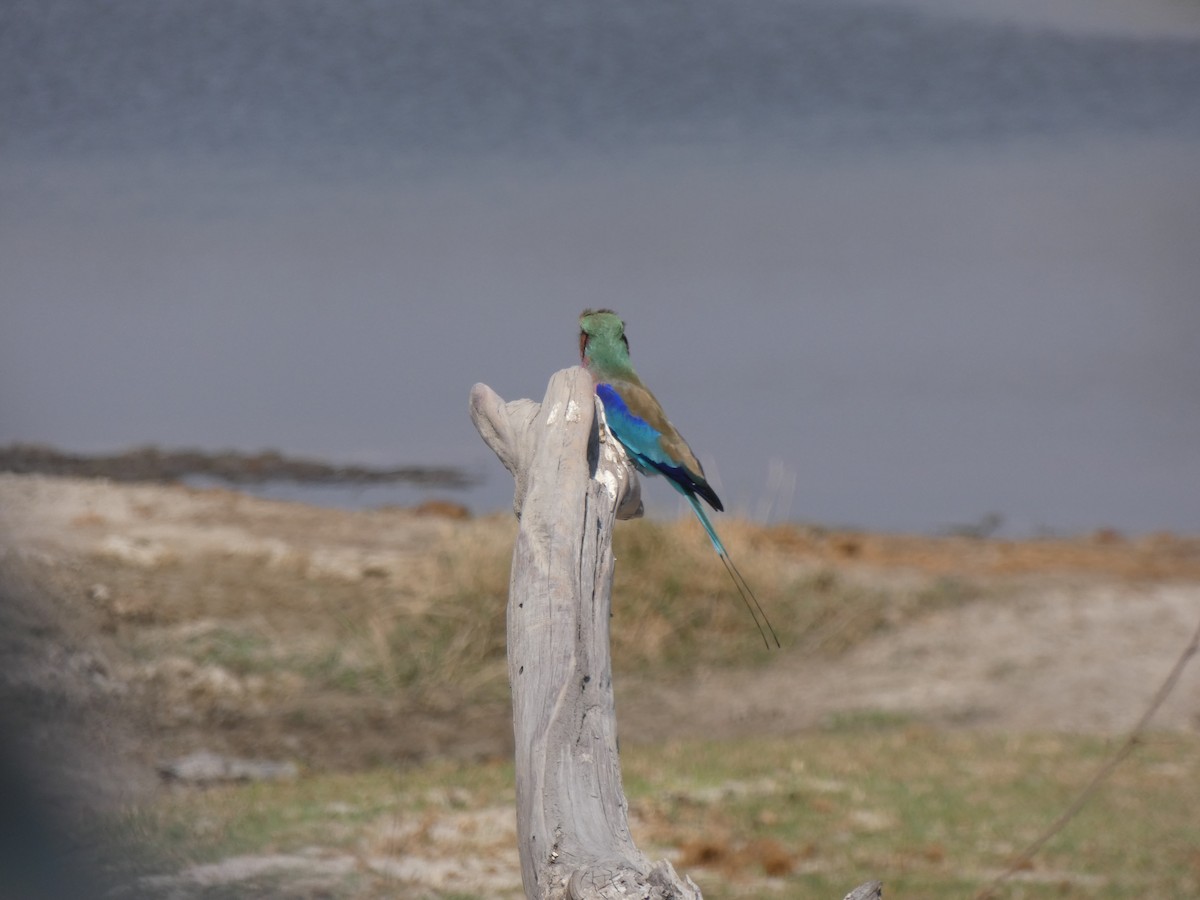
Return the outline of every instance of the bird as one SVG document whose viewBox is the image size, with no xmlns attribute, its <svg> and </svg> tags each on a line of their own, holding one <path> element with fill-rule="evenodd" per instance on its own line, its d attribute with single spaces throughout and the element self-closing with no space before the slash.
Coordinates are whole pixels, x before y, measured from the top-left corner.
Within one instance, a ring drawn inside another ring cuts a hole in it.
<svg viewBox="0 0 1200 900">
<path fill-rule="evenodd" d="M 777 648 L 781 646 L 775 631 L 756 597 L 734 563 L 701 504 L 701 498 L 717 511 L 724 511 L 722 502 L 704 475 L 703 468 L 688 444 L 668 419 L 659 401 L 640 379 L 633 367 L 623 320 L 611 309 L 587 309 L 580 316 L 579 344 L 581 365 L 590 373 L 595 384 L 595 392 L 602 403 L 608 430 L 622 446 L 638 471 L 650 475 L 661 475 L 686 498 L 717 552 L 769 649 L 768 631 Z"/>
</svg>

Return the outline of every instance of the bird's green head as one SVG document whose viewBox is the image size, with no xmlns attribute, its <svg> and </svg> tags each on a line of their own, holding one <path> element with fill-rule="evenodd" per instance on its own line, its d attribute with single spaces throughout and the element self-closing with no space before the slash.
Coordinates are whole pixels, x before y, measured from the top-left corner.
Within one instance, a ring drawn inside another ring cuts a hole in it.
<svg viewBox="0 0 1200 900">
<path fill-rule="evenodd" d="M 602 369 L 623 368 L 631 367 L 628 341 L 624 332 L 624 323 L 616 313 L 608 309 L 590 310 L 582 312 L 580 319 L 580 354 L 583 365 Z"/>
</svg>

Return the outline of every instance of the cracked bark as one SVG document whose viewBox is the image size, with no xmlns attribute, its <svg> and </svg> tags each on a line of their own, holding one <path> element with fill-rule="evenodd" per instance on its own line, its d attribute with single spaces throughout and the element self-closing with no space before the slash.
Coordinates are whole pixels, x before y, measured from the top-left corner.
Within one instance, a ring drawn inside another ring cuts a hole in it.
<svg viewBox="0 0 1200 900">
<path fill-rule="evenodd" d="M 622 448 L 606 432 L 590 374 L 576 366 L 553 375 L 541 405 L 527 399 L 507 403 L 484 384 L 472 387 L 469 410 L 478 432 L 515 478 L 514 511 L 521 520 L 514 553 L 507 613 L 509 678 L 513 694 L 518 841 L 524 888 L 528 900 L 703 900 L 693 881 L 678 875 L 667 860 L 652 863 L 633 844 L 620 774 L 609 640 L 613 558 L 611 540 L 614 520 L 642 515 L 638 479 Z"/>
</svg>

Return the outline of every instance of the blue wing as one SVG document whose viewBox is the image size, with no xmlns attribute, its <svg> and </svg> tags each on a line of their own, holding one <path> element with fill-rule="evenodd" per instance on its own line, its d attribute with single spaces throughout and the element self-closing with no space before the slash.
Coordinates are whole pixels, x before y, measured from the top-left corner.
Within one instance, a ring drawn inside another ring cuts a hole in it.
<svg viewBox="0 0 1200 900">
<path fill-rule="evenodd" d="M 765 643 L 769 649 L 768 632 L 778 648 L 780 642 L 769 620 L 754 594 L 731 559 L 697 498 L 697 493 L 719 511 L 724 510 L 721 502 L 704 477 L 699 463 L 686 443 L 666 418 L 658 402 L 648 390 L 639 385 L 623 384 L 621 390 L 609 383 L 597 383 L 596 392 L 604 406 L 605 417 L 610 431 L 625 448 L 637 467 L 643 472 L 663 474 L 688 501 L 725 566 Z"/>
<path fill-rule="evenodd" d="M 679 492 L 690 498 L 697 494 L 703 497 L 716 511 L 724 510 L 719 498 L 705 479 L 700 465 L 684 441 L 666 419 L 653 396 L 643 388 L 635 401 L 645 417 L 636 413 L 617 388 L 608 383 L 599 383 L 595 389 L 605 408 L 605 415 L 609 428 L 625 448 L 639 469 L 645 472 L 663 474 Z M 669 448 L 674 448 L 677 454 L 672 455 Z M 655 420 L 659 427 L 646 419 Z M 670 429 L 667 434 L 661 428 Z"/>
</svg>

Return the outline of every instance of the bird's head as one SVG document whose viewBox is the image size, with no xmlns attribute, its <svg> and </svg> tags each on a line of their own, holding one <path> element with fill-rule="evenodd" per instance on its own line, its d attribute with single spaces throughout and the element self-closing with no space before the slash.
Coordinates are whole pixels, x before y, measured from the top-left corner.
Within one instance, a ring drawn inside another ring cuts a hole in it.
<svg viewBox="0 0 1200 900">
<path fill-rule="evenodd" d="M 604 365 L 629 365 L 629 344 L 624 332 L 624 323 L 616 313 L 608 309 L 592 310 L 588 309 L 581 314 L 579 343 L 581 363 L 587 367 L 592 361 Z"/>
</svg>

